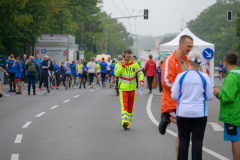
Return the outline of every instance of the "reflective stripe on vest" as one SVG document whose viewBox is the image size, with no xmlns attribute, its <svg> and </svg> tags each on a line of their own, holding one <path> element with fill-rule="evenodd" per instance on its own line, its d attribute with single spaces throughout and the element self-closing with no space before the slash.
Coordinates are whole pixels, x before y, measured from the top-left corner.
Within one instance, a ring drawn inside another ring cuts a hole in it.
<svg viewBox="0 0 240 160">
<path fill-rule="evenodd" d="M 129 117 L 131 117 L 133 116 L 126 113 L 124 113 L 120 116 L 125 116 L 125 115 Z"/>
<path fill-rule="evenodd" d="M 129 119 L 125 117 L 124 117 L 120 119 L 125 120 L 127 121 L 130 122 L 133 120 L 131 119 Z"/>
<path fill-rule="evenodd" d="M 124 78 L 119 76 L 119 82 L 121 82 L 127 84 L 131 84 L 135 82 L 136 82 L 136 80 L 135 76 L 131 79 L 127 78 L 129 79 Z"/>
</svg>

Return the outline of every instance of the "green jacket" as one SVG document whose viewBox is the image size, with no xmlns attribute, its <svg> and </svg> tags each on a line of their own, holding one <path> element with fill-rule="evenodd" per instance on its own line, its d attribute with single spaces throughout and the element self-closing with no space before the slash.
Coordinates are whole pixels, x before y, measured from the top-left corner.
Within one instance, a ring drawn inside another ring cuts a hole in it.
<svg viewBox="0 0 240 160">
<path fill-rule="evenodd" d="M 122 64 L 122 61 L 117 63 L 116 67 L 115 65 L 115 69 L 114 73 L 116 77 L 119 77 L 119 81 L 118 86 L 119 90 L 125 91 L 129 91 L 136 90 L 136 74 L 138 75 L 140 82 L 143 81 L 144 81 L 144 75 L 141 69 L 137 63 L 132 60 L 129 60 L 131 61 L 125 63 L 125 65 Z"/>
<path fill-rule="evenodd" d="M 236 68 L 234 68 L 227 73 L 223 83 L 222 91 L 218 93 L 218 97 L 221 101 L 220 108 L 219 121 L 220 121 L 231 124 L 236 126 L 240 126 L 240 68 L 238 67 Z"/>
</svg>

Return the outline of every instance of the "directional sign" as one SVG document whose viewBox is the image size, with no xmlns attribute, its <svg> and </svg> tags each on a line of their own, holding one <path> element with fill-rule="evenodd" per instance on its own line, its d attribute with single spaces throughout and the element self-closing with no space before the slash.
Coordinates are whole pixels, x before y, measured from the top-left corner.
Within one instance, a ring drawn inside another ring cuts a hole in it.
<svg viewBox="0 0 240 160">
<path fill-rule="evenodd" d="M 212 49 L 208 48 L 206 48 L 203 52 L 203 57 L 208 60 L 212 59 L 214 55 L 214 53 Z"/>
</svg>

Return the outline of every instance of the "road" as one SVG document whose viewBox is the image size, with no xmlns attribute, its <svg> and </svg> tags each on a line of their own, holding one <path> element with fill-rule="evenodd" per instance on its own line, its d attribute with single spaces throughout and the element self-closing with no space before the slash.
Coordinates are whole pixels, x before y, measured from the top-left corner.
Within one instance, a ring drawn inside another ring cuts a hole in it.
<svg viewBox="0 0 240 160">
<path fill-rule="evenodd" d="M 65 90 L 61 87 L 60 90 L 52 90 L 52 95 L 43 96 L 45 90 L 41 91 L 37 91 L 37 96 L 28 96 L 26 92 L 21 95 L 17 95 L 11 94 L 7 97 L 0 98 L 0 146 L 1 144 L 0 157 L 1 160 L 120 160 L 124 159 L 137 160 L 153 160 L 157 159 L 164 160 L 173 160 L 175 156 L 174 146 L 177 129 L 176 125 L 170 124 L 166 135 L 160 135 L 157 127 L 160 117 L 161 96 L 157 96 L 158 90 L 154 88 L 152 96 L 147 94 L 148 90 L 144 87 L 143 92 L 143 96 L 139 96 L 139 89 L 136 93 L 136 101 L 131 129 L 126 131 L 121 127 L 120 108 L 119 98 L 115 95 L 115 90 L 107 87 L 103 88 L 95 86 L 92 90 L 89 86 L 85 89 L 73 89 Z M 222 123 L 218 121 L 219 106 L 219 102 L 216 98 L 212 101 L 207 103 L 209 111 L 208 123 L 205 132 L 203 158 L 205 160 L 232 159 L 231 152 L 231 143 L 223 141 Z M 221 87 L 222 82 L 215 78 L 215 85 Z M 23 86 L 23 91 L 26 91 L 26 86 Z M 5 86 L 4 91 L 8 90 Z"/>
</svg>

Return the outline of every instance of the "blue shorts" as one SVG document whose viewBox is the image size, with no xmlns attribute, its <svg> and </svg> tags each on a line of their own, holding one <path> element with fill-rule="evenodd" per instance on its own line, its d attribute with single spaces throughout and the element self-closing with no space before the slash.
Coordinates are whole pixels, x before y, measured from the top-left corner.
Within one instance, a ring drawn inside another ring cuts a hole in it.
<svg viewBox="0 0 240 160">
<path fill-rule="evenodd" d="M 115 72 L 110 72 L 110 76 L 115 76 L 114 73 Z"/>
<path fill-rule="evenodd" d="M 237 135 L 228 135 L 227 130 L 226 132 L 225 124 L 224 127 L 224 141 L 240 141 L 240 128 L 238 125 L 237 128 Z"/>
<path fill-rule="evenodd" d="M 77 76 L 77 77 L 82 78 L 82 73 L 78 73 Z"/>
</svg>

